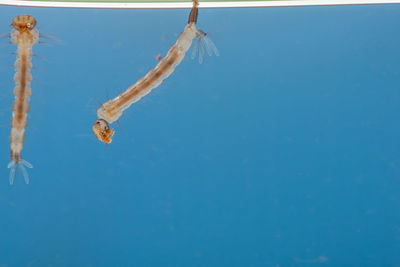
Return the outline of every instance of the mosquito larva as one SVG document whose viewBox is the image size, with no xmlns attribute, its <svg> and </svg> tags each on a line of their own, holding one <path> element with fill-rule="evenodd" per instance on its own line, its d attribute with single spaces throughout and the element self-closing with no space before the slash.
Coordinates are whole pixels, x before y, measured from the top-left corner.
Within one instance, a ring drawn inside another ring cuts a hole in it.
<svg viewBox="0 0 400 267">
<path fill-rule="evenodd" d="M 116 121 L 122 115 L 123 111 L 149 93 L 153 89 L 159 86 L 163 80 L 170 76 L 183 59 L 187 51 L 190 47 L 194 38 L 198 38 L 201 43 L 196 43 L 196 48 L 199 48 L 199 61 L 201 62 L 205 44 L 208 52 L 212 51 L 218 56 L 218 51 L 212 41 L 207 38 L 205 33 L 196 27 L 198 12 L 198 0 L 193 0 L 193 6 L 190 13 L 188 23 L 183 31 L 179 36 L 175 44 L 169 50 L 165 57 L 155 56 L 159 61 L 157 65 L 135 83 L 129 87 L 123 92 L 113 99 L 106 102 L 97 110 L 98 120 L 95 121 L 92 128 L 95 135 L 99 140 L 105 143 L 110 143 L 114 132 L 108 125 Z M 192 55 L 196 55 L 195 51 Z"/>
<path fill-rule="evenodd" d="M 16 170 L 20 169 L 27 185 L 29 182 L 29 178 L 25 167 L 32 168 L 33 166 L 29 163 L 21 158 L 21 152 L 23 147 L 23 143 L 25 135 L 25 130 L 27 123 L 27 114 L 29 111 L 29 99 L 32 94 L 30 84 L 32 77 L 30 71 L 32 67 L 31 56 L 32 58 L 32 47 L 39 42 L 39 33 L 35 26 L 36 26 L 36 22 L 35 18 L 29 15 L 19 15 L 13 19 L 12 24 L 13 29 L 11 33 L 11 42 L 17 46 L 15 66 L 16 72 L 14 76 L 14 80 L 16 84 L 14 91 L 15 100 L 12 106 L 13 114 L 12 112 L 11 127 L 12 127 L 10 136 L 11 146 L 10 157 L 11 155 L 11 161 L 7 167 L 11 169 L 9 179 L 10 184 L 13 184 L 16 174 Z"/>
</svg>

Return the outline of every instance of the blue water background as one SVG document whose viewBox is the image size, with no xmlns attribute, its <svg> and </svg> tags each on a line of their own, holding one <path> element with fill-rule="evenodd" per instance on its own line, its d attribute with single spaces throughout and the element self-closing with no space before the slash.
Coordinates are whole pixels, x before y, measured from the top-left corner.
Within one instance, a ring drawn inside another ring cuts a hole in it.
<svg viewBox="0 0 400 267">
<path fill-rule="evenodd" d="M 9 140 L 15 54 L 15 45 L 1 45 L 0 96 L 0 213 L 0 266 L 346 266 L 400 266 L 400 5 L 268 8 L 250 9 L 200 9 L 198 26 L 208 33 L 220 51 L 221 57 L 207 57 L 202 65 L 190 58 L 190 53 L 164 83 L 125 112 L 119 123 L 111 125 L 116 131 L 112 144 L 106 147 L 92 135 L 91 129 L 99 105 L 127 88 L 157 63 L 156 54 L 164 55 L 186 25 L 189 10 L 101 10 L 0 7 L 0 32 L 8 34 L 13 16 L 26 13 L 37 17 L 39 31 L 61 41 L 48 40 L 34 47 L 33 72 L 31 107 L 22 156 L 35 166 L 29 171 L 31 183 L 26 186 L 20 176 L 12 187 L 8 184 Z"/>
</svg>

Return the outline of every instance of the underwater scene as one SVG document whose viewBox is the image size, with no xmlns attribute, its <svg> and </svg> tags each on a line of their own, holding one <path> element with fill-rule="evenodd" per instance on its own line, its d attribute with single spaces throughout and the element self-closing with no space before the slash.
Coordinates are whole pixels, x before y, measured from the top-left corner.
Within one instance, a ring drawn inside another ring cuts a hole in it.
<svg viewBox="0 0 400 267">
<path fill-rule="evenodd" d="M 400 266 L 400 260 L 400 19 L 400 5 L 198 9 L 195 3 L 192 9 L 79 9 L 0 6 L 0 166 L 0 267 L 24 266 Z"/>
</svg>

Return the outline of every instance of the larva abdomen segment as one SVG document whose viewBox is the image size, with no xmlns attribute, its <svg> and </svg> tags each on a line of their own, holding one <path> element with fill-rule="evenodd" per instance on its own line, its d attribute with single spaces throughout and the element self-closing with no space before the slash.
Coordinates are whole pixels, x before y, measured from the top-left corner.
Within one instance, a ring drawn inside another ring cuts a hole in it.
<svg viewBox="0 0 400 267">
<path fill-rule="evenodd" d="M 14 112 L 12 117 L 11 124 L 13 130 L 14 128 L 18 130 L 25 129 L 27 125 L 27 114 L 23 114 L 23 113 L 17 115 L 21 117 L 17 117 L 16 113 Z"/>
<path fill-rule="evenodd" d="M 18 57 L 14 64 L 15 69 L 19 69 L 21 68 L 21 64 L 22 60 L 19 58 Z M 33 62 L 30 61 L 26 62 L 26 67 L 27 69 L 31 69 L 32 67 L 32 63 Z M 16 79 L 14 75 L 14 79 L 16 82 Z M 31 57 L 31 55 L 27 55 L 30 57 Z"/>
<path fill-rule="evenodd" d="M 18 99 L 22 101 L 15 101 L 14 102 L 12 106 L 12 109 L 14 112 L 25 113 L 29 112 L 29 99 L 32 93 L 31 89 L 29 88 L 28 88 L 22 92 L 21 91 L 21 89 L 17 87 L 15 87 L 14 91 L 16 100 L 20 97 L 18 96 L 22 93 L 24 94 L 24 99 Z"/>
<path fill-rule="evenodd" d="M 25 99 L 27 100 L 31 97 L 32 93 L 31 87 L 30 86 L 26 86 L 23 88 L 19 85 L 21 84 L 16 84 L 18 85 L 14 87 L 14 96 L 17 98 L 21 96 L 22 96 L 25 101 Z M 16 100 L 15 102 L 17 102 Z"/>
<path fill-rule="evenodd" d="M 16 128 L 12 128 L 11 134 L 10 137 L 11 143 L 11 147 L 12 155 L 16 153 L 20 153 L 22 150 L 22 146 L 25 136 L 25 130 L 24 128 L 20 130 Z"/>
</svg>

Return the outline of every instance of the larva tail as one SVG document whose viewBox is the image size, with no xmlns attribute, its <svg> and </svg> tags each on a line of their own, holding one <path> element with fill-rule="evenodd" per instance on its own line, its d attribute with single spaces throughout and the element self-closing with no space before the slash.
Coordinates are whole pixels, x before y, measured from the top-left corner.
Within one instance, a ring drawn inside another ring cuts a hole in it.
<svg viewBox="0 0 400 267">
<path fill-rule="evenodd" d="M 25 167 L 29 168 L 33 168 L 33 166 L 28 162 L 22 159 L 21 158 L 17 164 L 15 161 L 11 161 L 8 165 L 8 168 L 10 168 L 9 181 L 11 186 L 13 184 L 18 171 L 20 170 L 24 178 L 26 184 L 29 184 L 29 178 L 28 173 Z"/>
<path fill-rule="evenodd" d="M 196 55 L 198 55 L 198 59 L 200 64 L 202 64 L 204 55 L 206 52 L 210 57 L 214 54 L 219 57 L 219 52 L 212 40 L 207 37 L 207 33 L 206 33 L 201 30 L 197 29 L 197 40 L 195 46 L 192 51 L 191 57 L 192 59 L 196 58 Z"/>
<path fill-rule="evenodd" d="M 198 11 L 198 4 L 199 6 L 198 0 L 193 0 L 193 6 L 190 13 L 189 17 L 188 24 L 192 23 L 196 24 L 197 23 Z"/>
</svg>

